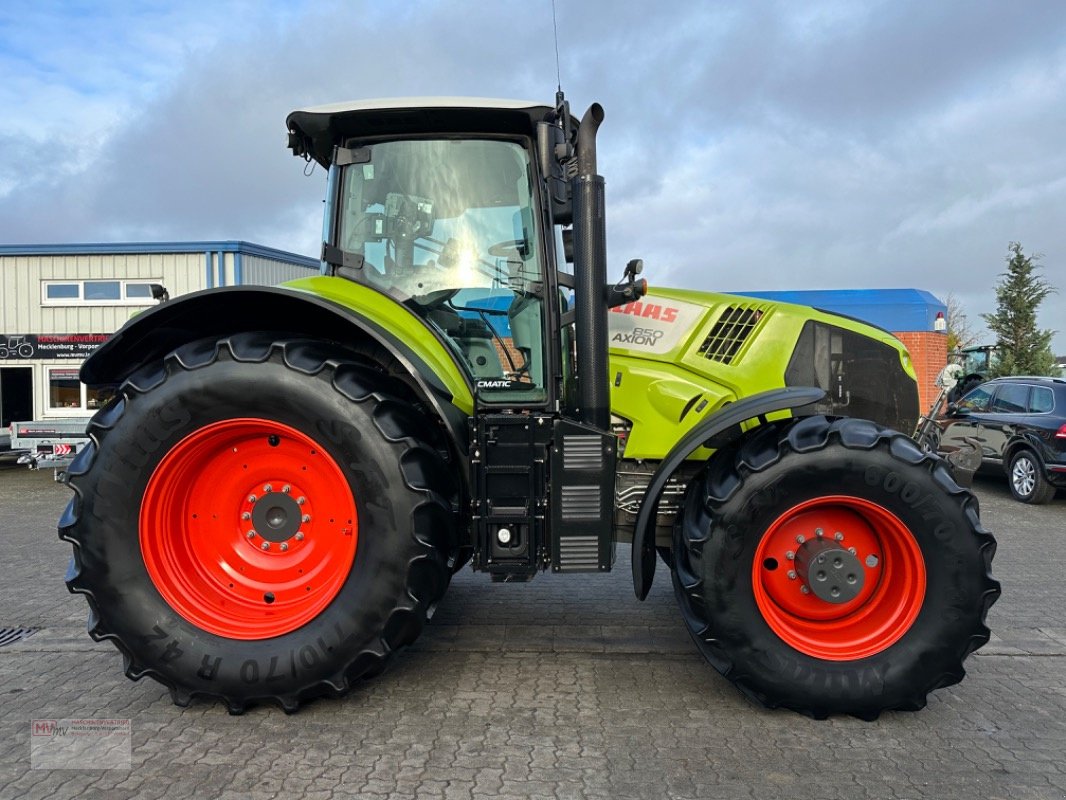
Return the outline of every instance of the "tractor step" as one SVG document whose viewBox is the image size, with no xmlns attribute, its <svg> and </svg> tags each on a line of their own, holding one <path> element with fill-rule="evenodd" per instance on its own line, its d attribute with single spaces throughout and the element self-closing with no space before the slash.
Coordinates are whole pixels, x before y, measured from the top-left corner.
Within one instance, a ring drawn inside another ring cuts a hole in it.
<svg viewBox="0 0 1066 800">
<path fill-rule="evenodd" d="M 472 421 L 471 442 L 472 485 L 476 492 L 472 514 L 477 541 L 476 568 L 491 573 L 494 580 L 521 581 L 550 566 L 554 572 L 590 572 L 609 571 L 614 559 L 612 532 L 617 443 L 614 435 L 580 423 L 537 414 L 485 414 Z"/>
</svg>

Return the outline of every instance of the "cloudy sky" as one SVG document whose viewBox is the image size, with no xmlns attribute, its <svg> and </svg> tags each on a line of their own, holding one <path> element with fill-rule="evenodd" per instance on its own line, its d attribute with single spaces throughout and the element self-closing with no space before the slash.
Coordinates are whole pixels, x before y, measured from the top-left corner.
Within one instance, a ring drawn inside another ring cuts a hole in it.
<svg viewBox="0 0 1066 800">
<path fill-rule="evenodd" d="M 619 269 L 631 257 L 643 257 L 651 283 L 717 290 L 914 287 L 959 298 L 975 330 L 995 304 L 993 290 L 1011 240 L 1042 256 L 1045 277 L 1061 290 L 1042 305 L 1040 325 L 1057 329 L 1055 352 L 1066 353 L 1066 9 L 1061 1 L 824 2 L 557 0 L 563 85 L 576 110 L 599 100 L 608 114 L 601 132 L 600 170 L 607 179 L 609 259 Z M 553 99 L 556 77 L 550 0 L 187 2 L 4 0 L 0 16 L 0 243 L 240 239 L 317 256 L 324 174 L 309 176 L 285 148 L 284 116 L 298 106 L 382 96 L 438 94 Z"/>
</svg>

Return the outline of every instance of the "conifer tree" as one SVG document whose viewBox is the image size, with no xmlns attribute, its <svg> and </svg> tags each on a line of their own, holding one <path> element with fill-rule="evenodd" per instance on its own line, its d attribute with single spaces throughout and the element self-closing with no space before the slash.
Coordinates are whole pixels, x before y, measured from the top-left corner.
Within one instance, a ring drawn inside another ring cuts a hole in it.
<svg viewBox="0 0 1066 800">
<path fill-rule="evenodd" d="M 1056 375 L 1055 360 L 1050 348 L 1054 331 L 1037 328 L 1037 313 L 1041 302 L 1056 289 L 1040 275 L 1039 255 L 1025 256 L 1019 242 L 1011 242 L 1006 260 L 1008 265 L 996 287 L 997 309 L 995 313 L 981 315 L 996 338 L 997 359 L 992 366 L 993 376 L 1010 375 Z"/>
</svg>

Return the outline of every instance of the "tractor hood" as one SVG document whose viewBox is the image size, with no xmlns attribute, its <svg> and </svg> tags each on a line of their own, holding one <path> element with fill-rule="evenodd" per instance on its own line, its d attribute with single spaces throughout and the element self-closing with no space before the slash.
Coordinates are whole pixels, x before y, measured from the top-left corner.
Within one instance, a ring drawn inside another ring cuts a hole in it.
<svg viewBox="0 0 1066 800">
<path fill-rule="evenodd" d="M 826 390 L 828 398 L 819 411 L 868 419 L 908 433 L 918 421 L 918 397 L 916 377 L 906 347 L 890 333 L 858 321 L 808 307 L 734 295 L 654 288 L 642 300 L 613 308 L 608 318 L 613 412 L 625 419 L 648 422 L 654 417 L 664 424 L 687 428 L 700 418 L 739 398 L 786 386 L 812 386 Z M 626 457 L 656 458 L 658 434 L 645 437 L 633 429 L 635 450 L 627 449 Z"/>
</svg>

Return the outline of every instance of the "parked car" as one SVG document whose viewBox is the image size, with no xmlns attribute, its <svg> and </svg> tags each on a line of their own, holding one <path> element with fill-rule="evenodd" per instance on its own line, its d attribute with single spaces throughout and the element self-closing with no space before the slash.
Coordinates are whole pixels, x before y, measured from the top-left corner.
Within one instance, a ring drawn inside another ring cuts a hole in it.
<svg viewBox="0 0 1066 800">
<path fill-rule="evenodd" d="M 936 422 L 940 428 L 939 451 L 946 456 L 965 447 L 965 440 L 977 441 L 981 449 L 982 463 L 981 472 L 1005 470 L 1013 497 L 1023 502 L 1038 504 L 1051 501 L 1057 488 L 1066 488 L 1066 379 L 1045 377 L 1004 377 L 987 381 L 972 389 L 956 403 L 949 404 L 946 416 Z"/>
</svg>

